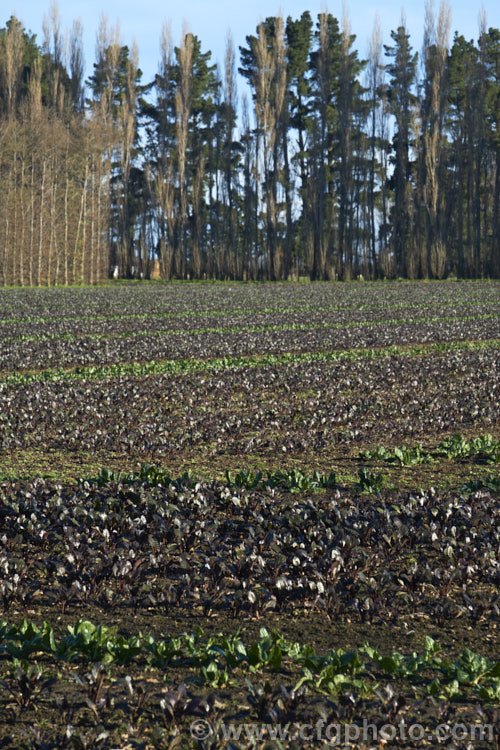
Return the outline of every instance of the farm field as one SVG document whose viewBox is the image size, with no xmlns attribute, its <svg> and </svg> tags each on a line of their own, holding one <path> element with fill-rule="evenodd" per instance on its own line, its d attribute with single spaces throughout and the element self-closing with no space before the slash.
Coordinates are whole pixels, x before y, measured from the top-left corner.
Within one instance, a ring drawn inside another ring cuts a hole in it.
<svg viewBox="0 0 500 750">
<path fill-rule="evenodd" d="M 5 290 L 0 294 L 0 678 L 0 748 L 169 748 L 416 747 L 499 748 L 500 739 L 500 371 L 500 282 L 212 284 L 126 283 L 96 288 Z"/>
</svg>

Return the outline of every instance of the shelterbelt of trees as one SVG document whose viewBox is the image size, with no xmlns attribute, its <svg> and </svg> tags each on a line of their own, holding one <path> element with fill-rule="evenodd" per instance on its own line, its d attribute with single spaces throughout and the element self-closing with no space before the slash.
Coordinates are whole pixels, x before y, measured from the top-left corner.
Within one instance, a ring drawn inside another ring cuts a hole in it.
<svg viewBox="0 0 500 750">
<path fill-rule="evenodd" d="M 220 69 L 198 37 L 186 31 L 176 47 L 166 25 L 162 32 L 158 73 L 153 81 L 143 83 L 137 47 L 124 45 L 117 29 L 101 18 L 92 75 L 85 82 L 81 25 L 76 21 L 68 37 L 63 33 L 56 4 L 50 8 L 41 45 L 14 15 L 0 31 L 0 285 L 92 284 L 110 276 L 184 278 L 284 279 L 307 275 L 312 279 L 396 277 L 500 276 L 500 31 L 480 22 L 477 43 L 450 33 L 450 10 L 444 3 L 437 14 L 427 8 L 422 52 L 414 52 L 404 20 L 385 45 L 375 23 L 366 61 L 360 58 L 346 17 L 340 22 L 326 11 L 313 19 L 307 10 L 298 18 L 267 17 L 237 54 L 230 40 Z M 238 96 L 238 73 L 247 81 L 251 97 Z"/>
</svg>

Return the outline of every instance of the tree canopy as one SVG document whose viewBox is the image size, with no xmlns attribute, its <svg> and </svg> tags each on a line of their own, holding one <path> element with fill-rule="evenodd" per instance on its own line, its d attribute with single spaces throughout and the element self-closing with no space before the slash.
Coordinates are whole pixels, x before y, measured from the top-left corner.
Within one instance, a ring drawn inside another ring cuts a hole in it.
<svg viewBox="0 0 500 750">
<path fill-rule="evenodd" d="M 13 15 L 0 30 L 0 284 L 95 283 L 111 275 L 126 277 L 280 279 L 308 276 L 312 279 L 404 277 L 421 278 L 500 276 L 500 30 L 482 25 L 474 42 L 457 33 L 450 39 L 449 8 L 443 2 L 437 16 L 427 7 L 422 50 L 415 52 L 404 20 L 392 32 L 385 46 L 376 27 L 366 60 L 360 56 L 347 16 L 339 20 L 326 11 L 314 19 L 307 10 L 297 19 L 272 16 L 262 21 L 240 49 L 239 64 L 231 39 L 221 68 L 199 38 L 186 31 L 176 47 L 166 26 L 162 31 L 160 64 L 155 80 L 143 82 L 137 46 L 124 44 L 118 31 L 102 19 L 91 76 L 84 82 L 82 27 L 76 22 L 67 37 L 62 32 L 56 6 L 52 6 L 41 44 Z M 238 96 L 237 69 L 250 89 L 250 100 Z"/>
</svg>

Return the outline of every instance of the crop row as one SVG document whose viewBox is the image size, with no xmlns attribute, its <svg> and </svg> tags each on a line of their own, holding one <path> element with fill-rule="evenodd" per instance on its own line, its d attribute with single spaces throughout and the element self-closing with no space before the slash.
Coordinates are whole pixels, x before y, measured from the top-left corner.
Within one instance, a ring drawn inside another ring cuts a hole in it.
<svg viewBox="0 0 500 750">
<path fill-rule="evenodd" d="M 336 618 L 350 617 L 362 622 L 395 621 L 406 613 L 418 617 L 422 611 L 439 623 L 450 617 L 464 617 L 474 624 L 498 619 L 500 571 L 497 555 L 500 538 L 500 499 L 487 487 L 463 496 L 450 492 L 388 493 L 374 501 L 362 493 L 331 489 L 313 497 L 301 493 L 290 495 L 282 486 L 248 490 L 215 482 L 184 486 L 180 483 L 152 486 L 146 482 L 69 485 L 65 486 L 39 481 L 1 485 L 0 591 L 4 608 L 33 606 L 81 609 L 93 604 L 111 612 L 118 606 L 138 610 L 220 612 L 236 617 L 243 611 L 255 616 L 299 609 L 322 612 Z"/>
<path fill-rule="evenodd" d="M 157 335 L 154 331 L 127 336 L 60 338 L 53 338 L 28 342 L 19 341 L 4 344 L 0 353 L 0 369 L 12 371 L 60 366 L 65 367 L 78 364 L 95 366 L 142 361 L 146 358 L 155 360 L 227 358 L 256 355 L 272 355 L 280 357 L 285 352 L 319 353 L 332 350 L 386 348 L 399 346 L 402 340 L 406 346 L 442 343 L 457 344 L 478 340 L 498 340 L 500 333 L 500 317 L 482 319 L 442 321 L 428 323 L 408 323 L 325 327 L 280 326 L 267 329 L 249 328 L 245 330 L 191 332 L 188 327 L 174 334 Z"/>
<path fill-rule="evenodd" d="M 349 489 L 339 485 L 334 472 L 323 474 L 316 470 L 310 476 L 297 469 L 286 470 L 265 473 L 251 470 L 226 471 L 225 485 L 231 489 L 236 488 L 268 490 L 283 489 L 293 493 L 298 492 L 312 493 L 329 489 Z M 102 487 L 112 482 L 123 484 L 141 483 L 149 487 L 160 485 L 164 487 L 172 486 L 177 489 L 194 487 L 202 481 L 191 471 L 187 471 L 175 479 L 167 470 L 144 464 L 138 472 L 125 472 L 102 469 L 96 477 L 78 479 L 79 484 L 96 484 Z M 486 456 L 488 463 L 499 463 L 498 451 L 500 446 L 488 436 L 477 438 L 467 441 L 460 434 L 444 442 L 439 446 L 451 443 L 453 448 L 461 442 L 460 457 L 469 456 Z M 358 472 L 359 480 L 352 489 L 379 495 L 381 489 L 386 486 L 385 477 L 380 473 L 376 475 L 365 467 L 361 467 Z M 394 453 L 380 447 L 375 451 L 361 452 L 367 458 L 383 455 L 384 460 L 392 460 L 392 455 L 404 465 L 413 464 L 415 453 L 420 454 L 420 448 L 414 449 L 405 447 L 396 447 Z M 461 496 L 482 489 L 490 489 L 497 492 L 500 488 L 500 479 L 485 474 L 481 479 L 467 482 L 457 490 Z M 426 453 L 427 460 L 435 460 Z M 446 456 L 451 455 L 446 448 Z M 457 455 L 454 449 L 452 455 Z"/>
<path fill-rule="evenodd" d="M 89 380 L 119 377 L 123 375 L 144 376 L 155 374 L 216 371 L 231 368 L 274 365 L 296 363 L 354 361 L 361 359 L 371 359 L 394 356 L 419 356 L 440 353 L 464 351 L 496 350 L 500 345 L 500 338 L 486 341 L 440 342 L 423 345 L 388 346 L 377 348 L 354 348 L 343 350 L 273 354 L 260 354 L 249 357 L 232 356 L 198 360 L 194 359 L 155 360 L 119 363 L 110 365 L 97 365 L 74 367 L 65 367 L 27 372 L 5 373 L 0 378 L 0 383 L 25 385 L 34 382 L 69 380 Z"/>
<path fill-rule="evenodd" d="M 410 325 L 436 323 L 442 324 L 453 322 L 458 323 L 493 320 L 499 320 L 500 316 L 497 312 L 485 314 L 423 317 L 417 318 L 383 318 L 379 320 L 353 320 L 356 316 L 351 314 L 348 320 L 340 322 L 337 318 L 336 322 L 325 321 L 323 314 L 321 322 L 312 322 L 310 315 L 307 322 L 293 322 L 289 320 L 278 323 L 254 323 L 250 320 L 246 321 L 244 325 L 225 325 L 218 324 L 201 328 L 191 327 L 184 322 L 176 328 L 160 328 L 156 329 L 150 326 L 147 330 L 123 330 L 119 329 L 105 332 L 76 331 L 72 333 L 67 331 L 56 333 L 22 334 L 15 336 L 9 336 L 2 339 L 2 344 L 52 341 L 59 340 L 70 340 L 82 338 L 95 340 L 110 339 L 114 337 L 129 338 L 152 335 L 157 336 L 179 336 L 188 333 L 192 336 L 197 336 L 215 333 L 221 335 L 232 333 L 239 333 L 243 334 L 273 331 L 283 332 L 288 331 L 309 331 L 321 329 L 368 327 L 383 325 Z"/>
<path fill-rule="evenodd" d="M 255 311 L 242 310 L 228 311 L 218 313 L 188 312 L 99 316 L 91 319 L 87 317 L 51 318 L 28 318 L 24 320 L 0 320 L 0 335 L 3 342 L 38 340 L 67 336 L 86 336 L 139 335 L 146 332 L 154 332 L 158 334 L 172 334 L 187 329 L 192 333 L 209 330 L 233 332 L 249 328 L 274 329 L 287 326 L 298 329 L 305 327 L 334 327 L 364 325 L 395 324 L 399 323 L 468 321 L 475 318 L 492 319 L 499 316 L 499 305 L 444 305 L 430 310 L 425 306 L 419 307 L 413 306 L 408 316 L 408 305 L 400 303 L 394 307 L 381 306 L 348 308 L 333 306 L 318 308 L 310 306 L 280 309 L 266 309 Z M 400 309 L 404 309 L 405 317 L 394 317 Z M 165 328 L 166 318 L 169 326 Z M 147 322 L 147 331 L 143 328 Z"/>
<path fill-rule="evenodd" d="M 374 451 L 361 451 L 359 456 L 364 459 L 381 461 L 409 466 L 425 463 L 433 463 L 437 457 L 443 457 L 451 459 L 474 457 L 478 460 L 493 464 L 500 462 L 500 441 L 494 439 L 490 434 L 467 440 L 462 434 L 457 434 L 440 442 L 433 454 L 424 451 L 421 444 L 415 447 L 411 447 L 404 445 L 398 446 L 392 451 L 380 445 Z"/>
<path fill-rule="evenodd" d="M 448 433 L 494 433 L 498 424 L 500 383 L 497 350 L 490 342 L 470 345 L 458 344 L 376 350 L 366 350 L 226 360 L 155 362 L 101 369 L 51 370 L 38 374 L 12 376 L 0 383 L 0 446 L 5 450 L 41 447 L 45 450 L 110 451 L 123 455 L 140 454 L 140 462 L 158 463 L 159 459 L 202 447 L 207 456 L 256 454 L 276 457 L 310 451 L 331 461 L 331 452 L 353 443 L 367 449 L 388 440 L 393 444 L 424 441 L 436 444 Z"/>
<path fill-rule="evenodd" d="M 29 750 L 64 748 L 75 750 L 124 747 L 148 748 L 225 749 L 296 747 L 293 737 L 314 742 L 314 747 L 360 747 L 357 741 L 368 728 L 372 742 L 385 744 L 392 739 L 390 747 L 423 748 L 422 739 L 432 737 L 436 741 L 473 739 L 473 748 L 489 749 L 498 740 L 500 726 L 497 713 L 498 663 L 465 649 L 456 659 L 447 659 L 433 640 L 426 637 L 423 652 L 406 656 L 396 651 L 384 656 L 367 644 L 355 651 L 332 650 L 321 655 L 308 646 L 287 641 L 278 633 L 261 630 L 258 639 L 248 646 L 238 635 L 204 637 L 201 633 L 156 639 L 149 637 L 120 638 L 89 622 L 80 621 L 53 644 L 73 661 L 58 658 L 50 649 L 41 650 L 35 662 L 5 655 L 1 661 L 0 700 L 4 722 L 0 719 L 2 747 Z M 30 645 L 18 632 L 24 628 L 35 641 L 41 632 L 51 637 L 49 622 L 39 629 L 25 621 L 8 644 L 12 649 Z M 89 661 L 89 654 L 102 654 L 106 663 Z M 133 657 L 130 652 L 140 645 L 144 652 Z M 103 639 L 109 647 L 98 646 Z"/>
<path fill-rule="evenodd" d="M 104 332 L 119 328 L 124 325 L 133 329 L 147 321 L 149 328 L 164 325 L 164 320 L 169 320 L 172 326 L 178 320 L 180 325 L 192 320 L 197 321 L 204 319 L 205 326 L 215 326 L 223 321 L 226 324 L 238 325 L 242 317 L 248 318 L 257 324 L 271 321 L 277 324 L 286 320 L 299 323 L 304 316 L 315 321 L 330 319 L 332 323 L 341 318 L 346 321 L 383 320 L 393 316 L 395 311 L 403 310 L 408 311 L 408 302 L 374 302 L 370 304 L 351 302 L 347 304 L 331 304 L 325 305 L 303 304 L 281 307 L 268 307 L 232 308 L 222 307 L 218 310 L 206 309 L 166 311 L 165 309 L 139 312 L 109 312 L 105 314 L 97 314 L 89 318 L 88 314 L 80 314 L 80 308 L 78 304 L 74 312 L 66 317 L 59 315 L 44 317 L 27 316 L 20 318 L 7 317 L 0 319 L 0 331 L 21 333 L 36 330 L 39 334 L 48 329 L 64 331 L 69 329 L 76 332 L 89 327 L 94 332 Z M 479 299 L 466 300 L 452 302 L 412 304 L 411 311 L 413 317 L 422 317 L 432 312 L 432 317 L 466 317 L 476 311 L 480 314 L 498 314 L 498 301 Z M 69 306 L 67 312 L 72 312 Z"/>
<path fill-rule="evenodd" d="M 199 629 L 194 633 L 156 638 L 141 633 L 127 638 L 116 634 L 116 628 L 109 628 L 81 619 L 73 626 L 68 626 L 66 634 L 57 639 L 52 624 L 45 620 L 41 628 L 24 619 L 19 626 L 0 621 L 0 656 L 15 660 L 30 660 L 43 654 L 61 661 L 127 665 L 136 660 L 145 661 L 147 666 L 161 668 L 185 666 L 199 668 L 201 681 L 214 687 L 220 687 L 228 683 L 234 670 L 256 673 L 266 670 L 281 671 L 288 663 L 300 666 L 301 672 L 295 691 L 305 684 L 311 689 L 331 695 L 346 689 L 355 689 L 361 694 L 373 693 L 384 678 L 402 679 L 418 686 L 425 693 L 451 699 L 473 693 L 474 697 L 489 702 L 500 700 L 500 662 L 464 649 L 460 656 L 453 660 L 443 655 L 441 646 L 427 635 L 424 640 L 424 652 L 405 655 L 395 650 L 385 656 L 367 643 L 355 650 L 333 649 L 321 655 L 310 645 L 289 641 L 281 634 L 261 628 L 258 639 L 247 646 L 239 635 L 219 635 L 208 637 Z"/>
<path fill-rule="evenodd" d="M 67 342 L 79 348 L 83 342 L 108 342 L 106 358 L 123 357 L 123 352 L 110 352 L 109 342 L 115 343 L 117 339 L 125 339 L 129 357 L 140 356 L 134 348 L 135 338 L 148 340 L 160 337 L 168 350 L 168 340 L 175 337 L 190 338 L 214 334 L 223 337 L 233 333 L 246 337 L 250 334 L 274 332 L 281 334 L 292 332 L 310 332 L 321 330 L 331 333 L 332 329 L 369 328 L 376 326 L 402 326 L 438 323 L 441 327 L 447 323 L 477 323 L 487 321 L 500 321 L 500 316 L 489 314 L 461 317 L 392 319 L 379 321 L 348 322 L 290 323 L 251 325 L 249 320 L 245 326 L 220 326 L 201 328 L 191 328 L 185 325 L 175 329 L 119 330 L 103 333 L 67 333 L 58 333 L 26 334 L 4 338 L 2 342 L 2 354 L 0 358 L 0 365 L 8 365 L 20 357 L 15 349 L 24 349 L 26 343 L 33 343 L 49 345 L 45 353 L 53 363 L 54 355 L 51 342 Z M 40 358 L 38 364 L 42 364 L 44 357 L 43 352 L 37 352 Z M 326 335 L 324 345 L 332 344 Z M 102 359 L 102 354 L 96 351 L 95 356 Z M 475 331 L 468 330 L 469 335 Z M 68 360 L 68 365 L 71 361 L 71 355 Z"/>
<path fill-rule="evenodd" d="M 51 318 L 62 315 L 71 316 L 86 315 L 90 318 L 100 315 L 129 315 L 149 313 L 182 312 L 188 309 L 194 313 L 211 311 L 216 314 L 244 309 L 248 312 L 275 308 L 349 306 L 354 307 L 380 305 L 392 307 L 402 304 L 408 306 L 408 298 L 412 299 L 412 306 L 430 306 L 448 304 L 498 304 L 498 282 L 475 282 L 466 284 L 424 283 L 372 285 L 368 284 L 272 284 L 208 284 L 204 285 L 184 284 L 123 284 L 98 288 L 64 289 L 4 290 L 0 303 L 0 318 L 20 319 L 40 317 Z"/>
</svg>

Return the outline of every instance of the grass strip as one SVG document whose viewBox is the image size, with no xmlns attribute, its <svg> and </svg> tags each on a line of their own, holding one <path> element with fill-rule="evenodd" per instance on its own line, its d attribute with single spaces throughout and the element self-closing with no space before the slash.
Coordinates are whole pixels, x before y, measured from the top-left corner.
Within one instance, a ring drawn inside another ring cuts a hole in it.
<svg viewBox="0 0 500 750">
<path fill-rule="evenodd" d="M 327 363 L 385 358 L 393 356 L 428 356 L 434 354 L 491 350 L 500 349 L 500 339 L 490 339 L 483 341 L 440 342 L 405 346 L 394 345 L 378 348 L 358 348 L 328 351 L 241 356 L 205 359 L 156 360 L 143 362 L 120 363 L 100 366 L 79 366 L 72 368 L 52 368 L 39 371 L 11 372 L 0 373 L 0 384 L 11 385 L 26 385 L 37 382 L 50 382 L 96 380 L 127 376 L 142 377 L 152 375 L 221 371 L 231 369 L 320 362 Z"/>
</svg>

